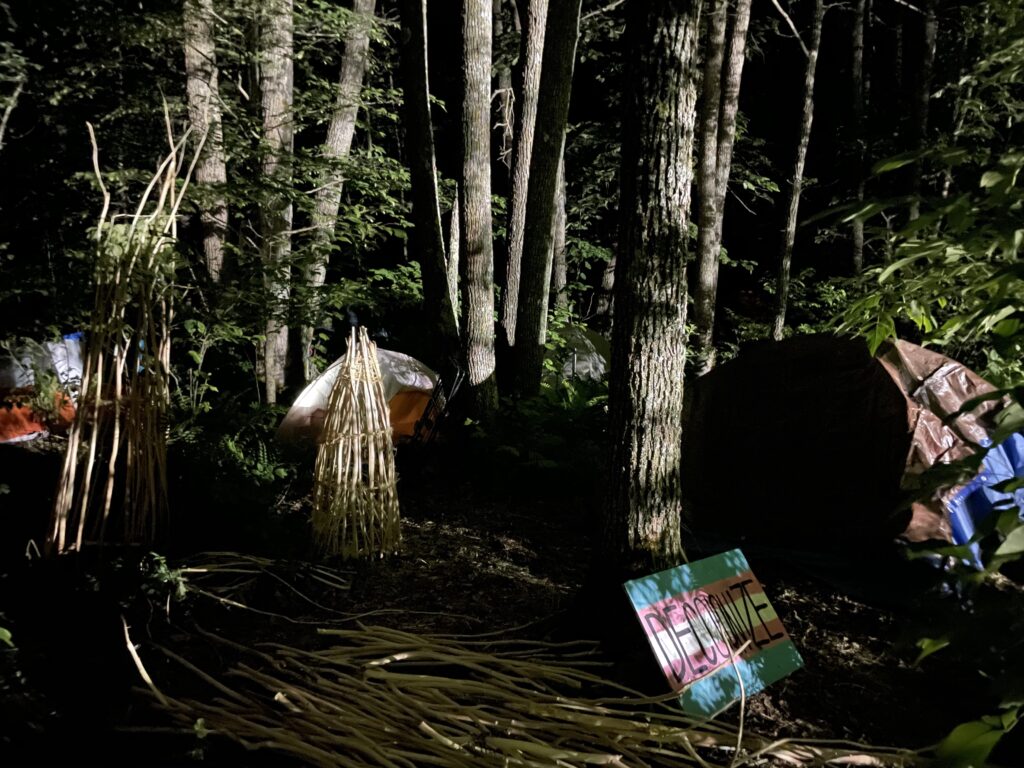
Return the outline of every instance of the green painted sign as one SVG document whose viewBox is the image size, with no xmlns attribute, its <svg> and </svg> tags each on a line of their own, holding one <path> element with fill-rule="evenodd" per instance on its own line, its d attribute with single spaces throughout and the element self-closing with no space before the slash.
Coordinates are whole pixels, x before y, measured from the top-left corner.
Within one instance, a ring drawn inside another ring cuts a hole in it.
<svg viewBox="0 0 1024 768">
<path fill-rule="evenodd" d="M 741 551 L 737 549 L 725 553 L 628 582 L 624 586 L 672 690 L 678 691 L 684 712 L 711 718 L 744 696 L 749 697 L 802 666 L 803 661 Z"/>
</svg>

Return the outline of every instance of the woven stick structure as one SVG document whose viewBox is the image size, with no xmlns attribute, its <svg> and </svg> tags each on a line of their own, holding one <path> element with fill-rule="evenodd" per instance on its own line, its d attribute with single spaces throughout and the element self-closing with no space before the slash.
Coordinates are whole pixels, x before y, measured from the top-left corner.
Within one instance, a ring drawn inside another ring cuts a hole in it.
<svg viewBox="0 0 1024 768">
<path fill-rule="evenodd" d="M 400 540 L 399 508 L 396 487 L 397 483 L 389 413 L 374 343 L 370 341 L 364 328 L 352 329 L 348 350 L 328 400 L 328 410 L 315 467 L 312 523 L 317 544 L 325 554 L 353 558 L 383 556 L 397 550 Z"/>
<path fill-rule="evenodd" d="M 174 141 L 167 118 L 169 153 L 160 163 L 133 215 L 109 216 L 110 198 L 100 173 L 95 135 L 90 124 L 94 169 L 105 200 L 96 231 L 95 301 L 89 327 L 78 408 L 70 432 L 47 542 L 47 552 L 55 554 L 81 550 L 86 543 L 116 540 L 134 544 L 152 544 L 167 519 L 166 443 L 169 400 L 170 326 L 172 321 L 175 263 L 173 243 L 176 239 L 176 215 L 195 164 L 195 158 L 178 186 L 184 164 L 183 147 L 189 133 Z"/>
</svg>

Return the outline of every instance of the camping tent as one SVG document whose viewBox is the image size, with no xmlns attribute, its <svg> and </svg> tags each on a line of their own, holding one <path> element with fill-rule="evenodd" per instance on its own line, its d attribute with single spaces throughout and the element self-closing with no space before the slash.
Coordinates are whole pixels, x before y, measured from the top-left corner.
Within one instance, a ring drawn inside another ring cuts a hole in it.
<svg viewBox="0 0 1024 768">
<path fill-rule="evenodd" d="M 992 399 L 964 414 L 958 413 L 965 402 L 992 391 L 993 387 L 964 365 L 938 353 L 901 340 L 884 346 L 874 358 L 862 341 L 824 336 L 808 336 L 753 345 L 695 382 L 684 444 L 684 490 L 689 502 L 686 508 L 690 530 L 744 535 L 760 541 L 814 546 L 879 542 L 899 536 L 911 542 L 938 541 L 966 544 L 976 527 L 999 500 L 990 486 L 1024 471 L 1022 438 L 1013 438 L 985 457 L 985 469 L 969 485 L 949 487 L 907 509 L 901 502 L 916 476 L 931 466 L 965 457 L 987 445 L 1004 402 Z M 739 496 L 723 489 L 740 489 Z"/>
<path fill-rule="evenodd" d="M 74 405 L 83 370 L 82 355 L 82 332 L 64 336 L 59 342 L 29 343 L 0 355 L 0 443 L 22 442 L 48 434 L 50 424 L 45 416 L 34 411 L 28 403 L 37 388 L 37 374 L 52 375 L 57 380 L 53 412 L 60 427 L 70 423 L 75 413 Z"/>
<path fill-rule="evenodd" d="M 377 352 L 385 394 L 389 407 L 391 424 L 395 440 L 413 437 L 418 419 L 422 417 L 438 381 L 438 375 L 424 364 L 411 356 L 377 347 Z M 345 357 L 341 356 L 300 393 L 278 428 L 277 438 L 284 442 L 317 441 L 322 431 L 330 394 Z"/>
</svg>

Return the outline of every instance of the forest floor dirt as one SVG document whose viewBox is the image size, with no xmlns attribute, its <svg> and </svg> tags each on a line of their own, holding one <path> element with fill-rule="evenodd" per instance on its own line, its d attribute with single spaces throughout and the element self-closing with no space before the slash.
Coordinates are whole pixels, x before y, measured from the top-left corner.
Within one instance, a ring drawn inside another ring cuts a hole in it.
<svg viewBox="0 0 1024 768">
<path fill-rule="evenodd" d="M 130 689 L 140 685 L 137 670 L 127 657 L 120 615 L 130 617 L 132 635 L 157 685 L 173 694 L 195 692 L 196 681 L 177 666 L 147 651 L 147 643 L 161 643 L 198 664 L 224 669 L 232 662 L 231 654 L 203 643 L 196 626 L 244 645 L 268 640 L 302 648 L 322 643 L 315 627 L 377 624 L 419 633 L 495 633 L 538 639 L 596 638 L 606 643 L 614 679 L 655 696 L 667 691 L 639 625 L 619 595 L 594 601 L 585 588 L 593 565 L 590 542 L 598 522 L 594 498 L 539 500 L 533 494 L 484 494 L 457 471 L 436 475 L 413 473 L 401 485 L 403 545 L 399 555 L 344 572 L 350 588 L 342 591 L 304 577 L 302 560 L 293 558 L 231 593 L 231 602 L 196 594 L 178 602 L 151 580 L 138 595 L 109 597 L 86 572 L 51 574 L 37 565 L 8 567 L 3 578 L 0 608 L 14 635 L 17 649 L 0 651 L 0 755 L 10 753 L 3 765 L 109 764 L 116 755 L 140 765 L 225 764 L 278 765 L 278 758 L 245 754 L 228 745 L 208 745 L 197 754 L 195 738 L 173 733 L 158 709 Z M 744 728 L 765 736 L 837 739 L 918 749 L 935 743 L 959 723 L 985 713 L 983 688 L 971 660 L 949 654 L 914 665 L 912 602 L 881 607 L 847 595 L 778 559 L 747 556 L 805 661 L 803 668 L 747 701 Z M 308 510 L 301 496 L 279 502 L 273 514 L 284 520 L 283 528 L 302 537 Z M 272 559 L 274 546 L 265 541 L 253 553 Z M 735 724 L 740 716 L 735 706 L 720 717 Z M 223 546 L 231 542 L 227 534 L 210 538 Z"/>
</svg>

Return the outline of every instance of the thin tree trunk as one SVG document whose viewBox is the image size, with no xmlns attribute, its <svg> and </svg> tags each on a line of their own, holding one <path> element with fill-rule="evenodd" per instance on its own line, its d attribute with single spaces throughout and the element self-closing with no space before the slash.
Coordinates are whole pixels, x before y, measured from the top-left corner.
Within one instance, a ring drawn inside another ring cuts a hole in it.
<svg viewBox="0 0 1024 768">
<path fill-rule="evenodd" d="M 455 318 L 458 319 L 459 313 L 460 229 L 459 223 L 460 219 L 459 193 L 457 188 L 452 205 L 448 242 L 448 258 L 446 274 L 448 291 Z"/>
<path fill-rule="evenodd" d="M 264 372 L 267 403 L 276 403 L 278 390 L 284 386 L 288 349 L 287 307 L 290 295 L 290 271 L 291 237 L 293 207 L 290 198 L 278 190 L 290 188 L 292 178 L 291 157 L 293 146 L 293 5 L 292 0 L 267 0 L 261 21 L 259 51 L 263 154 L 261 166 L 262 176 L 274 185 L 260 209 L 264 279 L 269 301 L 264 348 Z"/>
<path fill-rule="evenodd" d="M 728 0 L 713 0 L 708 17 L 708 30 L 703 70 L 703 82 L 699 120 L 700 154 L 696 184 L 698 195 L 697 207 L 698 233 L 697 259 L 698 263 L 698 279 L 694 297 L 696 335 L 695 344 L 698 372 L 702 374 L 714 366 L 713 330 L 720 245 L 716 243 L 714 235 L 718 213 L 716 209 L 717 194 L 718 132 L 722 106 L 721 81 L 725 54 L 728 14 Z"/>
<path fill-rule="evenodd" d="M 517 100 L 520 105 L 515 123 L 515 137 L 512 162 L 512 184 L 507 231 L 508 249 L 502 293 L 501 321 L 503 346 L 513 347 L 515 343 L 522 257 L 532 154 L 535 132 L 547 22 L 549 0 L 525 0 L 526 31 L 521 36 L 520 60 L 517 68 L 520 75 L 517 91 Z"/>
<path fill-rule="evenodd" d="M 862 207 L 865 197 L 867 147 L 866 142 L 865 115 L 868 93 L 868 80 L 864 65 L 864 50 L 866 33 L 870 23 L 871 5 L 870 0 L 856 0 L 854 12 L 851 77 L 852 75 L 852 98 L 854 131 L 856 172 L 857 176 L 856 197 L 858 209 Z M 852 263 L 854 274 L 860 274 L 863 269 L 864 231 L 864 221 L 856 217 L 852 223 Z"/>
<path fill-rule="evenodd" d="M 782 340 L 788 302 L 791 263 L 796 234 L 804 169 L 813 120 L 815 75 L 825 9 L 824 0 L 816 0 L 810 41 L 807 47 L 807 58 L 804 85 L 804 99 L 801 123 L 793 174 L 789 187 L 788 214 L 784 231 L 777 285 L 777 310 L 772 329 L 772 337 L 776 340 Z"/>
<path fill-rule="evenodd" d="M 514 100 L 511 69 L 504 63 L 496 64 L 495 74 L 496 121 L 495 125 L 498 161 L 504 166 L 504 172 L 510 174 L 514 131 Z M 503 0 L 493 0 L 493 37 L 495 42 L 499 41 L 504 33 Z"/>
<path fill-rule="evenodd" d="M 559 162 L 552 239 L 553 237 L 552 260 L 551 291 L 550 303 L 558 310 L 567 310 L 569 305 L 568 298 L 566 293 L 567 277 L 566 230 L 567 221 L 566 210 L 566 187 L 564 149 Z"/>
<path fill-rule="evenodd" d="M 686 278 L 684 254 L 690 199 L 696 97 L 699 2 L 695 0 L 631 0 L 627 7 L 627 50 L 631 51 L 625 119 L 621 200 L 622 225 L 615 283 L 615 317 L 610 395 L 611 473 L 605 524 L 605 562 L 621 567 L 646 569 L 677 563 L 683 556 L 681 529 L 681 447 L 685 350 Z"/>
<path fill-rule="evenodd" d="M 200 211 L 200 220 L 204 259 L 208 274 L 215 283 L 220 281 L 224 259 L 224 246 L 228 223 L 228 209 L 223 187 L 226 183 L 226 164 L 223 144 L 222 115 L 218 81 L 218 69 L 213 28 L 215 19 L 212 0 L 185 0 L 183 8 L 186 90 L 189 119 L 197 137 L 205 137 L 202 151 L 194 172 L 194 179 L 198 187 L 213 187 L 205 190 Z"/>
<path fill-rule="evenodd" d="M 333 109 L 321 155 L 328 166 L 318 178 L 312 221 L 313 229 L 312 260 L 304 269 L 305 285 L 311 296 L 309 311 L 310 324 L 301 329 L 303 376 L 307 382 L 316 375 L 311 352 L 315 326 L 321 319 L 319 293 L 325 282 L 327 267 L 336 226 L 344 178 L 338 163 L 349 155 L 355 132 L 361 91 L 368 57 L 370 32 L 372 28 L 375 0 L 353 0 L 353 20 L 346 36 Z"/>
<path fill-rule="evenodd" d="M 464 87 L 461 113 L 463 152 L 460 189 L 460 231 L 463 272 L 462 277 L 462 307 L 467 381 L 474 415 L 484 422 L 490 421 L 496 412 L 498 402 L 495 375 L 494 294 L 490 159 L 490 116 L 492 37 L 492 0 L 463 0 L 462 16 Z"/>
<path fill-rule="evenodd" d="M 920 151 L 926 147 L 928 128 L 930 99 L 936 48 L 938 26 L 935 0 L 926 0 L 924 10 L 923 33 L 923 48 L 921 64 L 914 103 L 914 123 L 912 127 L 913 149 Z M 920 197 L 922 189 L 921 181 L 923 166 L 923 161 L 919 159 L 911 166 L 911 191 L 912 199 L 909 212 L 909 220 L 916 220 L 920 214 Z"/>
<path fill-rule="evenodd" d="M 409 159 L 412 206 L 411 250 L 418 256 L 422 276 L 425 308 L 429 323 L 437 329 L 437 349 L 433 351 L 440 371 L 447 379 L 458 369 L 459 344 L 457 314 L 449 289 L 448 269 L 440 212 L 433 133 L 429 101 L 429 80 L 427 53 L 426 0 L 400 0 L 401 32 L 401 67 L 404 97 L 403 121 L 405 126 Z"/>
<path fill-rule="evenodd" d="M 594 316 L 603 321 L 609 331 L 612 329 L 614 310 L 614 291 L 617 256 L 613 252 L 602 272 L 600 285 L 597 292 Z"/>
<path fill-rule="evenodd" d="M 521 396 L 536 395 L 540 389 L 546 338 L 546 326 L 553 247 L 553 229 L 559 165 L 563 154 L 581 5 L 580 0 L 556 0 L 549 8 L 534 140 L 530 167 L 516 326 L 516 342 L 513 348 L 514 380 L 516 392 Z"/>
</svg>

